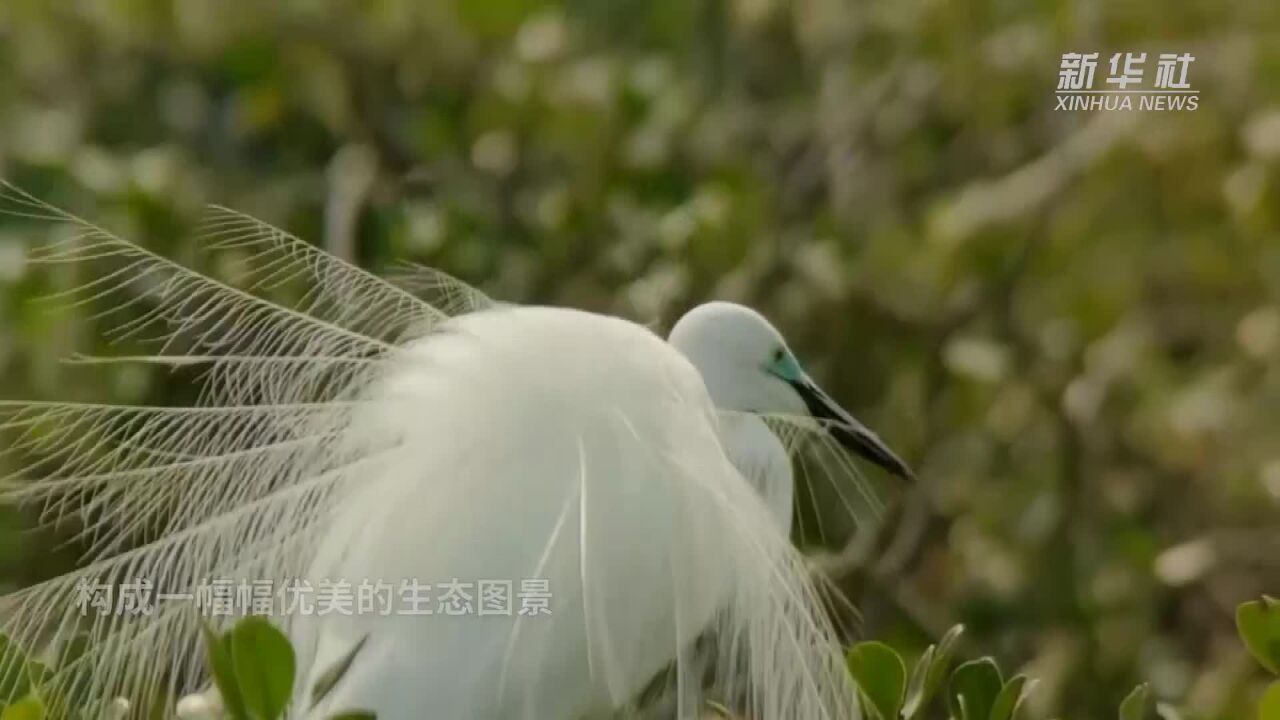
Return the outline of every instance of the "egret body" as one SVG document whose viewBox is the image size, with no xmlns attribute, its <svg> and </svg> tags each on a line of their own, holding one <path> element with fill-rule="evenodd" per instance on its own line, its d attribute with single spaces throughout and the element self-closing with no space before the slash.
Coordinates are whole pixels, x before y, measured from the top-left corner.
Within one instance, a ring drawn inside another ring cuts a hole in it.
<svg viewBox="0 0 1280 720">
<path fill-rule="evenodd" d="M 80 662 L 59 672 L 56 682 L 105 698 L 190 693 L 206 678 L 197 617 L 188 606 L 164 606 L 146 617 L 80 616 L 72 601 L 85 578 L 117 582 L 144 576 L 162 592 L 180 592 L 212 579 L 441 585 L 457 583 L 545 581 L 550 614 L 450 612 L 435 597 L 412 613 L 275 614 L 299 653 L 293 715 L 312 718 L 361 708 L 384 719 L 568 719 L 640 712 L 648 689 L 661 685 L 682 717 L 699 712 L 707 686 L 755 720 L 856 717 L 856 702 L 836 637 L 805 563 L 788 541 L 794 484 L 787 448 L 759 416 L 790 418 L 801 431 L 823 433 L 895 473 L 910 474 L 882 442 L 816 388 L 774 328 L 753 310 L 723 302 L 699 306 L 680 319 L 667 342 L 634 322 L 570 310 L 500 306 L 447 276 L 422 269 L 391 285 L 252 218 L 216 207 L 200 232 L 205 248 L 250 253 L 258 273 L 236 288 L 202 276 L 9 186 L 0 186 L 0 208 L 72 226 L 76 236 L 37 258 L 48 262 L 111 261 L 121 267 L 90 286 L 93 293 L 145 298 L 155 306 L 125 323 L 126 335 L 160 327 L 167 342 L 159 354 L 124 361 L 205 368 L 206 390 L 197 408 L 157 408 L 46 403 L 5 403 L 9 428 L 55 428 L 30 435 L 21 449 L 38 455 L 48 481 L 0 487 L 0 499 L 39 504 L 51 520 L 87 517 L 92 562 L 84 569 L 5 597 L 5 632 L 22 644 L 84 628 L 96 641 Z M 296 306 L 280 306 L 259 292 L 291 279 L 313 287 Z M 699 637 L 715 636 L 714 657 L 699 657 Z M 322 695 L 316 683 L 336 667 L 346 668 Z"/>
</svg>

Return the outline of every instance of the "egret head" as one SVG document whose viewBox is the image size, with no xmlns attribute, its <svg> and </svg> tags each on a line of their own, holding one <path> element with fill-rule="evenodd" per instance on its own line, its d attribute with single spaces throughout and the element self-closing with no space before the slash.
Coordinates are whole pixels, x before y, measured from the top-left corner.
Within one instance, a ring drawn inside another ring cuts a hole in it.
<svg viewBox="0 0 1280 720">
<path fill-rule="evenodd" d="M 803 370 L 781 335 L 762 315 L 745 306 L 726 302 L 711 302 L 694 307 L 676 323 L 669 337 L 670 343 L 687 357 L 701 374 L 713 401 L 724 410 L 769 414 L 810 415 L 825 422 L 828 431 L 846 448 L 904 479 L 912 479 L 912 471 L 874 433 L 835 403 Z"/>
</svg>

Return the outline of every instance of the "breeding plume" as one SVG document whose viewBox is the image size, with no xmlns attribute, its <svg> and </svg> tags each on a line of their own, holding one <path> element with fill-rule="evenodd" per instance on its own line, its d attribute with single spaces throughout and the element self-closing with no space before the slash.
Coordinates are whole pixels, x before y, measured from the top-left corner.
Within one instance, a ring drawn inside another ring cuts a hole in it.
<svg viewBox="0 0 1280 720">
<path fill-rule="evenodd" d="M 5 184 L 0 195 L 7 213 L 70 227 L 70 235 L 35 255 L 35 261 L 83 265 L 82 301 L 111 298 L 120 340 L 160 339 L 156 353 L 78 361 L 147 363 L 199 370 L 202 391 L 196 407 L 139 407 L 40 402 L 4 403 L 10 455 L 25 467 L 2 487 L 4 501 L 34 504 L 48 522 L 76 521 L 91 555 L 83 569 L 7 596 L 0 610 L 4 631 L 22 645 L 55 648 L 81 632 L 92 639 L 88 652 L 58 670 L 53 683 L 87 699 L 176 697 L 207 685 L 197 609 L 187 602 L 157 602 L 150 613 L 81 612 L 84 586 L 146 582 L 158 594 L 187 594 L 214 581 L 313 587 L 371 584 L 394 589 L 394 607 L 359 607 L 322 614 L 273 604 L 269 612 L 293 640 L 300 661 L 292 715 L 311 718 L 361 708 L 386 719 L 563 718 L 640 715 L 660 706 L 688 718 L 713 698 L 756 720 L 857 717 L 856 700 L 819 587 L 788 540 L 795 490 L 791 456 L 801 448 L 818 449 L 808 466 L 842 493 L 863 490 L 839 445 L 905 478 L 910 471 L 881 441 L 816 387 L 775 329 L 757 312 L 729 303 L 704 304 L 682 317 L 666 341 L 633 322 L 573 310 L 499 305 L 443 274 L 415 267 L 384 281 L 248 216 L 214 207 L 199 229 L 198 248 L 235 257 L 245 273 L 231 285 L 202 275 Z M 440 589 L 481 584 L 536 591 L 545 604 L 480 613 L 484 597 L 446 604 Z"/>
</svg>

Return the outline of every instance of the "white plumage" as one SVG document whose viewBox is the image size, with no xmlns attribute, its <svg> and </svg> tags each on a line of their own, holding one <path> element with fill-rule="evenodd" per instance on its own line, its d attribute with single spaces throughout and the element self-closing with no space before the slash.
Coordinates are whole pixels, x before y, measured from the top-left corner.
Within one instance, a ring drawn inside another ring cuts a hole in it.
<svg viewBox="0 0 1280 720">
<path fill-rule="evenodd" d="M 448 580 L 452 578 L 547 578 L 554 598 L 550 617 L 355 616 L 299 619 L 294 637 L 311 659 L 312 681 L 368 637 L 355 665 L 325 702 L 326 710 L 365 706 L 388 717 L 429 702 L 432 718 L 580 718 L 623 707 L 708 627 L 723 608 L 757 657 L 749 658 L 752 671 L 790 684 L 767 717 L 787 716 L 786 707 L 840 708 L 829 634 L 783 534 L 767 531 L 770 520 L 756 494 L 738 476 L 717 442 L 714 409 L 696 371 L 671 346 L 634 323 L 567 310 L 516 307 L 479 313 L 448 322 L 440 335 L 419 341 L 374 391 L 373 417 L 357 420 L 359 444 L 393 444 L 399 449 L 337 508 L 313 565 L 312 577 Z M 732 607 L 737 582 L 767 593 L 751 608 Z M 806 663 L 828 689 L 803 687 Z M 778 643 L 755 626 L 798 641 L 794 648 Z M 701 687 L 681 688 L 693 699 Z"/>
<path fill-rule="evenodd" d="M 235 288 L 198 275 L 9 186 L 2 187 L 7 212 L 70 224 L 76 236 L 38 259 L 108 266 L 85 289 L 126 299 L 125 337 L 157 330 L 165 343 L 160 354 L 128 361 L 208 367 L 200 408 L 160 408 L 14 403 L 3 406 L 39 481 L 9 480 L 4 499 L 38 503 L 52 521 L 78 514 L 93 547 L 93 562 L 83 570 L 5 597 L 4 630 L 21 643 L 60 642 L 79 627 L 97 642 L 81 661 L 60 671 L 57 682 L 103 697 L 189 692 L 204 679 L 196 615 L 189 606 L 164 605 L 149 617 L 79 616 L 72 603 L 79 581 L 148 578 L 162 591 L 187 590 L 211 578 L 363 582 L 546 579 L 552 596 L 550 616 L 279 615 L 301 659 L 293 714 L 318 717 L 347 708 L 374 710 L 382 718 L 579 718 L 636 711 L 656 685 L 683 717 L 696 712 L 708 690 L 754 718 L 853 718 L 856 704 L 833 629 L 802 559 L 788 543 L 794 485 L 785 447 L 760 417 L 772 417 L 804 436 L 828 442 L 812 415 L 834 422 L 831 435 L 900 475 L 906 468 L 869 432 L 817 391 L 773 328 L 752 310 L 721 303 L 699 307 L 675 326 L 670 344 L 633 322 L 569 310 L 499 306 L 447 276 L 421 270 L 399 285 L 388 284 L 251 218 L 216 208 L 202 232 L 205 247 L 239 253 L 252 274 Z M 314 709 L 311 690 L 321 674 L 351 656 L 351 667 Z M 283 306 L 262 298 L 281 285 L 301 280 L 310 288 L 298 305 Z"/>
</svg>

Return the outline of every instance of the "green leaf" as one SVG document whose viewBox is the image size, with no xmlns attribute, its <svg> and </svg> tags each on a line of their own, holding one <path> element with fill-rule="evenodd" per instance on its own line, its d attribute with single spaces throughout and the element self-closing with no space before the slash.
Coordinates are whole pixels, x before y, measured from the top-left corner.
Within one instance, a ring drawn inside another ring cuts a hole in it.
<svg viewBox="0 0 1280 720">
<path fill-rule="evenodd" d="M 312 687 L 310 705 L 312 707 L 319 703 L 336 685 L 347 672 L 354 659 L 366 643 L 369 636 L 365 635 L 350 651 L 331 666 L 316 680 Z"/>
<path fill-rule="evenodd" d="M 1280 681 L 1274 681 L 1264 692 L 1259 707 L 1258 720 L 1280 720 Z"/>
<path fill-rule="evenodd" d="M 871 641 L 857 644 L 848 652 L 847 661 L 848 668 L 858 685 L 863 695 L 871 705 L 875 715 L 883 720 L 897 720 L 899 709 L 902 703 L 906 680 L 906 671 L 904 663 L 896 651 L 883 643 Z"/>
<path fill-rule="evenodd" d="M 926 694 L 926 680 L 929 675 L 929 671 L 933 663 L 937 646 L 929 645 L 917 661 L 911 672 L 904 698 L 904 702 L 901 712 L 902 717 L 908 720 L 913 720 L 928 702 L 929 698 Z"/>
<path fill-rule="evenodd" d="M 0 714 L 0 720 L 43 720 L 46 714 L 44 706 L 36 696 L 28 695 L 9 705 Z"/>
<path fill-rule="evenodd" d="M 215 683 L 222 698 L 225 711 L 232 720 L 244 720 L 248 717 L 245 708 L 235 672 L 230 644 L 230 634 L 220 636 L 207 624 L 202 624 L 202 633 L 204 640 L 207 662 Z"/>
<path fill-rule="evenodd" d="M 231 651 L 234 671 L 248 716 L 253 720 L 273 720 L 282 717 L 291 697 L 296 667 L 295 653 L 287 638 L 266 619 L 259 617 L 248 617 L 238 623 L 231 631 Z"/>
<path fill-rule="evenodd" d="M 1280 601 L 1264 595 L 1261 600 L 1243 603 L 1237 608 L 1236 621 L 1239 634 L 1248 649 L 1262 666 L 1274 674 L 1280 674 Z"/>
<path fill-rule="evenodd" d="M 1034 683 L 1029 684 L 1027 676 L 1018 675 L 1005 684 L 996 698 L 990 711 L 989 720 L 1012 720 L 1025 694 Z"/>
<path fill-rule="evenodd" d="M 955 647 L 964 630 L 963 625 L 955 625 L 942 638 L 937 645 L 930 645 L 917 662 L 912 672 L 901 714 L 908 720 L 914 720 L 922 716 L 947 677 Z"/>
<path fill-rule="evenodd" d="M 1122 702 L 1119 709 L 1119 720 L 1145 720 L 1150 703 L 1150 686 L 1146 682 L 1134 688 Z"/>
<path fill-rule="evenodd" d="M 992 658 L 985 657 L 961 664 L 951 675 L 949 691 L 949 707 L 953 716 L 961 720 L 985 720 L 990 717 L 995 702 L 1003 687 L 1003 681 L 998 667 Z"/>
<path fill-rule="evenodd" d="M 376 714 L 370 711 L 362 710 L 354 710 L 350 711 L 345 711 L 331 716 L 326 720 L 376 720 Z"/>
<path fill-rule="evenodd" d="M 957 624 L 948 630 L 940 640 L 938 644 L 938 649 L 937 658 L 941 661 L 948 661 L 954 653 L 955 647 L 964 631 L 964 625 Z"/>
</svg>

